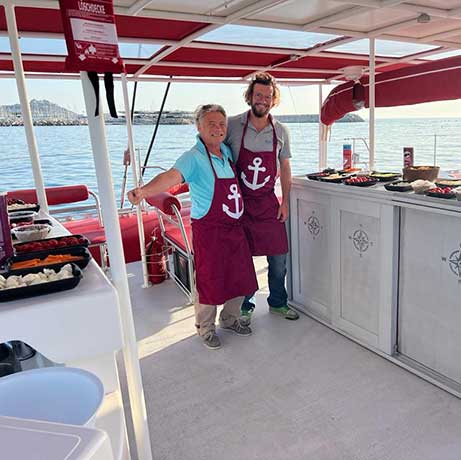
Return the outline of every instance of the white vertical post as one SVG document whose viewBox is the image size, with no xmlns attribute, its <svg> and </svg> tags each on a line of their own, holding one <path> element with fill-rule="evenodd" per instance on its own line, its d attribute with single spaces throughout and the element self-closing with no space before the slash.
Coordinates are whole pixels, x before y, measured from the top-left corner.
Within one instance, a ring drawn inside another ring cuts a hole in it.
<svg viewBox="0 0 461 460">
<path fill-rule="evenodd" d="M 80 72 L 87 115 L 101 205 L 110 261 L 111 272 L 113 281 L 118 293 L 124 342 L 123 354 L 126 371 L 135 438 L 139 460 L 152 460 L 152 456 L 144 397 L 138 356 L 138 352 L 125 263 L 115 195 L 113 186 L 111 166 L 108 151 L 102 110 L 99 111 L 99 116 L 95 116 L 96 99 L 93 88 L 85 72 Z"/>
<path fill-rule="evenodd" d="M 128 140 L 128 144 L 132 169 L 133 181 L 136 188 L 138 185 L 138 175 L 136 158 L 134 150 L 133 132 L 128 93 L 126 74 L 121 74 L 121 80 L 123 93 L 125 112 Z M 143 277 L 143 287 L 146 288 L 150 286 L 147 265 L 145 245 L 145 238 L 141 205 L 140 204 L 136 206 L 137 217 L 137 221 L 139 236 L 140 249 Z"/>
<path fill-rule="evenodd" d="M 26 85 L 19 44 L 19 39 L 14 9 L 13 5 L 6 3 L 4 6 L 11 52 L 13 60 L 15 76 L 21 108 L 22 115 L 33 173 L 34 180 L 38 201 L 42 210 L 48 213 L 48 205 L 43 180 L 37 145 L 34 132 L 32 116 L 28 100 Z"/>
<path fill-rule="evenodd" d="M 369 45 L 370 49 L 369 50 L 369 169 L 374 171 L 375 165 L 375 39 L 370 37 Z"/>
<path fill-rule="evenodd" d="M 319 121 L 319 170 L 324 170 L 327 166 L 327 143 L 324 138 L 325 134 L 325 125 L 321 121 L 321 112 L 323 101 L 323 96 L 322 85 L 318 84 L 319 104 L 319 115 L 318 113 Z"/>
</svg>

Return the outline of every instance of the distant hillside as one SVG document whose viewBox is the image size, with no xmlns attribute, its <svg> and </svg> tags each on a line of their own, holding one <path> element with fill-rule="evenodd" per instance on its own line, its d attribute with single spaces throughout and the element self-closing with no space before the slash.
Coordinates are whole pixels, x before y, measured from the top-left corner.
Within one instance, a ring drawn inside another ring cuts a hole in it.
<svg viewBox="0 0 461 460">
<path fill-rule="evenodd" d="M 275 118 L 283 123 L 318 123 L 320 117 L 316 114 L 301 114 L 299 115 L 277 115 Z M 359 116 L 355 114 L 348 114 L 336 122 L 363 122 L 364 120 Z"/>
<path fill-rule="evenodd" d="M 32 113 L 32 117 L 35 125 L 78 125 L 87 123 L 86 117 L 64 108 L 47 100 L 38 100 L 32 99 L 30 103 Z M 19 104 L 0 106 L 0 126 L 18 126 L 23 124 L 20 106 Z M 164 111 L 159 124 L 175 125 L 194 124 L 193 112 L 183 111 Z M 280 115 L 275 117 L 280 121 L 286 123 L 318 123 L 318 115 L 304 114 L 294 115 Z M 134 124 L 139 124 L 150 125 L 156 123 L 159 113 L 139 110 L 134 112 Z M 124 112 L 119 112 L 119 118 L 115 119 L 106 114 L 106 123 L 111 124 L 125 124 Z M 338 122 L 363 122 L 364 120 L 359 116 L 355 114 L 348 114 Z"/>
<path fill-rule="evenodd" d="M 34 99 L 30 101 L 31 112 L 35 124 L 79 124 L 83 117 L 76 113 L 51 102 L 47 100 L 36 100 Z M 21 109 L 19 104 L 12 105 L 6 105 L 0 106 L 0 119 L 3 123 L 1 124 L 22 124 L 22 118 Z"/>
</svg>

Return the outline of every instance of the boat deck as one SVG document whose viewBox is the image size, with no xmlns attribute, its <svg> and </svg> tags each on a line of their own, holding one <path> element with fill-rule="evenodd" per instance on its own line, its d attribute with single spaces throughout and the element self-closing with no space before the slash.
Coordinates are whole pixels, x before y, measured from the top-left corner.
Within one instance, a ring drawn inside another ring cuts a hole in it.
<svg viewBox="0 0 461 460">
<path fill-rule="evenodd" d="M 185 304 L 186 299 L 170 280 L 148 289 L 142 289 L 139 263 L 129 264 L 130 282 L 153 453 L 156 460 L 236 460 L 459 460 L 461 449 L 461 400 L 408 372 L 304 315 L 298 321 L 292 322 L 269 314 L 266 303 L 267 287 L 263 258 L 258 259 L 261 290 L 258 295 L 251 338 L 221 333 L 223 347 L 215 351 L 206 349 L 195 334 L 193 307 Z"/>
</svg>

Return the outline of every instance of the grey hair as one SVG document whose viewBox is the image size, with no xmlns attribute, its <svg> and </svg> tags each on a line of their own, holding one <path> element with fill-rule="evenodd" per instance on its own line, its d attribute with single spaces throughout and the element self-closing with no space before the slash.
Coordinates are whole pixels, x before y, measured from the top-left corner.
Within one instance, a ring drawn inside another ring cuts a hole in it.
<svg viewBox="0 0 461 460">
<path fill-rule="evenodd" d="M 197 126 L 203 118 L 207 113 L 215 112 L 219 112 L 220 113 L 226 118 L 227 118 L 226 112 L 222 106 L 217 104 L 205 104 L 207 105 L 202 105 L 198 106 L 194 113 L 194 119 Z"/>
</svg>

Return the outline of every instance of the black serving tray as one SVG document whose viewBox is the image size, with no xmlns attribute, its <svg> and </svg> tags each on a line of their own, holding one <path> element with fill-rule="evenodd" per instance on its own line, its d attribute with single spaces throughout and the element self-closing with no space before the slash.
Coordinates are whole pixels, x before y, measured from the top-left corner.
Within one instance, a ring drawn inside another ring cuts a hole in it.
<svg viewBox="0 0 461 460">
<path fill-rule="evenodd" d="M 30 204 L 30 206 L 25 206 L 21 208 L 13 209 L 8 209 L 8 213 L 12 215 L 16 212 L 31 211 L 39 212 L 40 206 L 39 204 Z"/>
<path fill-rule="evenodd" d="M 413 189 L 410 183 L 403 181 L 396 181 L 389 184 L 384 184 L 385 189 L 389 191 L 406 192 L 412 191 Z M 398 185 L 402 183 L 402 182 L 406 184 L 408 185 Z"/>
<path fill-rule="evenodd" d="M 306 177 L 311 180 L 319 180 L 324 177 L 328 177 L 329 173 L 321 172 L 316 172 L 318 173 L 314 173 L 306 174 Z"/>
<path fill-rule="evenodd" d="M 433 192 L 430 190 L 428 190 L 424 192 L 425 195 L 431 197 L 447 199 L 451 199 L 456 198 L 456 194 L 455 192 L 451 192 L 446 194 L 443 193 Z"/>
<path fill-rule="evenodd" d="M 35 219 L 34 222 L 34 224 L 44 224 L 48 225 L 53 226 L 53 224 L 51 220 L 47 219 Z"/>
<path fill-rule="evenodd" d="M 59 237 L 54 237 L 38 240 L 31 242 L 16 243 L 14 246 L 17 255 L 22 254 L 34 255 L 34 257 L 37 257 L 43 253 L 47 254 L 58 254 L 61 252 L 55 252 L 64 249 L 83 247 L 86 248 L 89 246 L 89 240 L 83 235 L 78 234 L 76 235 L 67 235 Z M 72 246 L 58 247 L 50 249 L 35 251 L 21 252 L 17 250 L 25 245 L 33 243 L 38 243 L 53 239 L 54 240 L 59 241 L 65 238 L 69 238 L 70 237 L 82 238 L 86 241 L 84 243 L 80 243 Z"/>
<path fill-rule="evenodd" d="M 91 254 L 87 248 L 81 246 L 77 247 L 61 248 L 50 251 L 45 251 L 33 253 L 27 253 L 19 254 L 10 258 L 8 262 L 8 266 L 11 267 L 13 263 L 37 258 L 44 259 L 49 255 L 66 254 L 82 257 L 81 260 L 66 262 L 62 262 L 54 264 L 49 264 L 36 267 L 42 269 L 46 268 L 58 271 L 65 265 L 71 263 L 76 265 L 83 270 L 88 264 L 91 259 Z M 18 269 L 14 269 L 10 268 L 8 274 L 23 275 L 30 273 L 30 268 Z"/>
<path fill-rule="evenodd" d="M 455 187 L 461 186 L 461 179 L 445 179 L 440 178 L 436 179 L 435 183 L 437 186 L 446 187 L 457 188 Z M 448 182 L 450 183 L 445 183 Z"/>
<path fill-rule="evenodd" d="M 381 182 L 388 182 L 395 181 L 403 176 L 399 173 L 383 172 L 374 172 L 370 174 L 370 177 L 376 179 Z M 383 176 L 385 174 L 391 174 L 393 175 Z"/>
<path fill-rule="evenodd" d="M 367 187 L 372 186 L 378 183 L 378 180 L 374 179 L 375 180 L 370 180 L 365 182 L 349 183 L 346 181 L 342 182 L 346 185 L 351 186 L 363 187 Z"/>
<path fill-rule="evenodd" d="M 328 183 L 340 183 L 347 179 L 351 177 L 351 175 L 341 175 L 340 177 L 332 178 L 328 178 L 331 176 L 321 177 L 319 179 L 320 181 Z"/>
<path fill-rule="evenodd" d="M 18 288 L 4 289 L 0 290 L 0 302 L 12 301 L 24 298 L 33 297 L 71 289 L 75 288 L 79 283 L 82 277 L 82 272 L 79 267 L 72 263 L 71 264 L 74 277 L 65 279 Z M 34 268 L 28 269 L 27 273 L 38 273 L 43 271 L 44 267 L 38 267 Z M 3 275 L 7 278 L 17 273 L 7 273 Z"/>
</svg>

